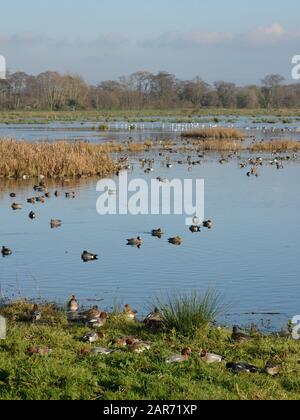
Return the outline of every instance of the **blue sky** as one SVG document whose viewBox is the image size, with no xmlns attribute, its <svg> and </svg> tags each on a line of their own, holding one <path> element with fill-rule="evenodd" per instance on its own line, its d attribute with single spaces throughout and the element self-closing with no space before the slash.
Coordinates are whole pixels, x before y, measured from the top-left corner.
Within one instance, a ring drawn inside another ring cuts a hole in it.
<svg viewBox="0 0 300 420">
<path fill-rule="evenodd" d="M 259 81 L 266 73 L 281 73 L 289 80 L 291 69 L 291 59 L 293 55 L 300 54 L 300 39 L 299 0 L 256 0 L 240 2 L 236 0 L 89 0 L 82 1 L 69 0 L 11 0 L 1 5 L 0 44 L 0 54 L 5 55 L 9 67 L 12 71 L 21 70 L 36 74 L 47 69 L 69 72 L 81 73 L 88 81 L 94 83 L 106 79 L 113 79 L 137 70 L 146 70 L 153 71 L 166 70 L 176 74 L 179 78 L 191 78 L 198 75 L 209 82 L 222 79 L 244 84 Z"/>
</svg>

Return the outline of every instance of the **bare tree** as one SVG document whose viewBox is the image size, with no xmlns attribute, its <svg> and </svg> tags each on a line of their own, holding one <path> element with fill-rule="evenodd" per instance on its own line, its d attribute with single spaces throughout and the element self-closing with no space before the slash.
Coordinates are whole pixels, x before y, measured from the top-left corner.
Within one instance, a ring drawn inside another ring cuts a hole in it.
<svg viewBox="0 0 300 420">
<path fill-rule="evenodd" d="M 285 80 L 283 76 L 276 74 L 270 74 L 265 77 L 262 81 L 262 85 L 263 85 L 261 93 L 262 95 L 262 105 L 267 108 L 274 107 L 279 107 L 283 98 L 283 90 L 282 85 Z"/>
</svg>

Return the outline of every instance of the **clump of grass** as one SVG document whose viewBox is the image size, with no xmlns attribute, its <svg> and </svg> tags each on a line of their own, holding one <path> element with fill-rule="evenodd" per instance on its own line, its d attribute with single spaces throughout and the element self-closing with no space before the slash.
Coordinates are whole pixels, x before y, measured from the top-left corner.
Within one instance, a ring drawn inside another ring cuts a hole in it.
<svg viewBox="0 0 300 420">
<path fill-rule="evenodd" d="M 221 140 L 228 139 L 244 139 L 245 137 L 243 133 L 239 130 L 234 128 L 220 127 L 211 127 L 207 128 L 197 128 L 190 130 L 184 131 L 181 136 L 187 138 L 210 139 L 217 139 Z"/>
<path fill-rule="evenodd" d="M 101 124 L 100 126 L 99 124 L 98 130 L 101 131 L 107 131 L 109 130 L 109 126 L 106 124 Z"/>
<path fill-rule="evenodd" d="M 196 147 L 200 149 L 198 150 L 209 151 L 238 151 L 243 149 L 242 140 L 215 140 L 211 139 L 213 140 L 201 140 L 200 142 L 194 143 L 194 146 L 198 146 Z"/>
<path fill-rule="evenodd" d="M 128 152 L 135 153 L 139 153 L 144 152 L 146 147 L 145 144 L 133 143 L 129 143 L 127 148 L 128 150 Z"/>
<path fill-rule="evenodd" d="M 255 143 L 251 144 L 248 149 L 251 152 L 256 152 L 260 151 L 267 152 L 280 152 L 295 151 L 299 151 L 300 149 L 300 142 L 292 140 L 276 140 L 274 141 L 263 142 Z"/>
<path fill-rule="evenodd" d="M 2 139 L 0 142 L 0 154 L 1 158 L 0 165 L 0 176 L 10 178 L 20 178 L 24 176 L 37 177 L 35 176 L 43 175 L 48 178 L 91 176 L 96 175 L 101 176 L 105 176 L 115 171 L 116 167 L 109 155 L 104 146 L 85 142 L 80 142 L 70 143 L 66 142 L 36 143 L 24 142 L 8 139 Z"/>
<path fill-rule="evenodd" d="M 160 312 L 165 329 L 170 332 L 174 330 L 178 333 L 184 336 L 191 336 L 198 330 L 206 327 L 210 324 L 214 323 L 218 317 L 222 314 L 225 308 L 220 295 L 213 291 L 209 290 L 202 296 L 199 292 L 195 291 L 187 294 L 173 293 L 172 295 L 168 295 L 166 301 L 159 298 L 154 299 L 153 308 L 158 308 Z"/>
</svg>

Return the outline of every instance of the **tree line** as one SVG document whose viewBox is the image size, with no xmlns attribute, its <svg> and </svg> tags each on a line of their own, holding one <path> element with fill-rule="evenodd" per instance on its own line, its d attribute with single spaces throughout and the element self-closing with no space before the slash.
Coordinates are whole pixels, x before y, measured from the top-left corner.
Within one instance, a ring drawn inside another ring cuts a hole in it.
<svg viewBox="0 0 300 420">
<path fill-rule="evenodd" d="M 60 74 L 56 72 L 48 71 L 35 76 L 20 72 L 9 74 L 6 80 L 0 80 L 0 110 L 37 110 L 98 109 L 108 110 L 113 109 L 125 110 L 132 109 L 169 109 L 181 107 L 191 107 L 195 108 L 214 107 L 240 109 L 294 107 L 300 107 L 300 84 L 286 84 L 282 76 L 275 74 L 268 75 L 262 80 L 260 85 L 238 86 L 236 84 L 223 81 L 218 81 L 211 85 L 197 77 L 191 80 L 180 80 L 174 75 L 164 71 L 155 74 L 144 71 L 135 72 L 129 76 L 124 76 L 116 80 L 108 80 L 95 85 L 88 85 L 81 76 L 72 74 Z"/>
</svg>

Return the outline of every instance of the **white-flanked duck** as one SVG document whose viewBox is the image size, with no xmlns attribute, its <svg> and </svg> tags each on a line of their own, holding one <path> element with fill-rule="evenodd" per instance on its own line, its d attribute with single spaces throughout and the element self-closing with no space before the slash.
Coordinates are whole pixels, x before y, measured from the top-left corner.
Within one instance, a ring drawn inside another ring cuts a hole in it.
<svg viewBox="0 0 300 420">
<path fill-rule="evenodd" d="M 11 249 L 4 246 L 3 245 L 1 252 L 4 257 L 7 256 L 8 256 L 12 255 L 12 251 Z"/>
<path fill-rule="evenodd" d="M 192 349 L 190 348 L 185 348 L 184 350 L 183 348 L 181 355 L 174 355 L 167 358 L 166 361 L 167 364 L 172 364 L 186 362 L 189 358 L 192 353 Z"/>
<path fill-rule="evenodd" d="M 200 357 L 201 361 L 208 364 L 221 363 L 223 359 L 223 357 L 212 353 L 209 353 L 203 350 L 200 350 Z"/>
<path fill-rule="evenodd" d="M 84 262 L 87 262 L 94 261 L 98 260 L 98 255 L 87 251 L 86 250 L 82 253 L 81 257 Z"/>
<path fill-rule="evenodd" d="M 99 333 L 95 332 L 89 332 L 83 336 L 82 341 L 92 343 L 90 344 L 97 342 L 100 338 L 100 337 Z"/>
</svg>

